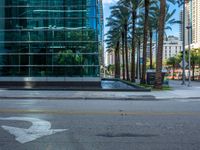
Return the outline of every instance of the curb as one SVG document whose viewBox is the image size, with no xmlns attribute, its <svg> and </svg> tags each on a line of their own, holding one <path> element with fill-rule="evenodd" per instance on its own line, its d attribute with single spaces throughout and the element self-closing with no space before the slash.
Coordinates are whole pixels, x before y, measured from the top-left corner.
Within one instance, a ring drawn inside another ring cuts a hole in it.
<svg viewBox="0 0 200 150">
<path fill-rule="evenodd" d="M 137 89 L 139 88 L 133 89 L 94 89 L 96 88 L 92 89 L 66 89 L 52 88 L 48 89 L 50 88 L 31 88 L 33 89 L 25 88 L 8 88 L 10 89 L 4 88 L 0 88 L 0 90 L 17 91 L 90 91 L 105 92 L 150 92 L 150 90 L 144 89 Z"/>
<path fill-rule="evenodd" d="M 141 100 L 147 101 L 158 100 L 153 96 L 143 96 L 127 97 L 42 97 L 38 96 L 34 97 L 27 96 L 19 97 L 3 96 L 0 96 L 0 100 L 5 99 L 9 100 L 18 99 L 33 99 L 48 100 L 120 100 L 118 101 L 125 100 L 136 100 L 134 101 Z"/>
<path fill-rule="evenodd" d="M 144 101 L 155 101 L 164 100 L 162 101 L 167 100 L 176 100 L 193 99 L 191 100 L 199 99 L 200 101 L 200 97 L 181 97 L 183 98 L 177 97 L 157 97 L 150 95 L 145 96 L 145 95 L 143 96 L 127 97 L 83 97 L 85 96 L 81 97 L 82 96 L 78 97 L 45 97 L 37 96 L 33 97 L 29 96 L 18 97 L 4 96 L 0 96 L 0 100 L 5 99 L 9 100 L 18 99 L 32 99 L 49 100 L 116 100 L 121 101 L 126 100 L 141 101 L 139 100 Z"/>
<path fill-rule="evenodd" d="M 182 100 L 189 99 L 193 100 L 198 99 L 200 100 L 200 97 L 167 97 L 169 98 L 165 97 L 167 98 L 163 97 L 157 97 L 156 100 Z"/>
</svg>

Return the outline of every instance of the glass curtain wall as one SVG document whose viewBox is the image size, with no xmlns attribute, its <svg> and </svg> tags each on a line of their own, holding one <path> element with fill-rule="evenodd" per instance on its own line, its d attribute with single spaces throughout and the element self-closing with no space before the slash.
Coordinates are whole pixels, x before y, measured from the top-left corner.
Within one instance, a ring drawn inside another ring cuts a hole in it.
<svg viewBox="0 0 200 150">
<path fill-rule="evenodd" d="M 64 76 L 69 77 L 99 77 L 100 72 L 99 63 L 99 54 L 98 45 L 99 33 L 98 4 L 97 0 L 1 0 L 0 5 L 0 76 L 11 76 L 34 77 L 40 77 L 44 76 L 53 77 L 60 77 Z"/>
</svg>

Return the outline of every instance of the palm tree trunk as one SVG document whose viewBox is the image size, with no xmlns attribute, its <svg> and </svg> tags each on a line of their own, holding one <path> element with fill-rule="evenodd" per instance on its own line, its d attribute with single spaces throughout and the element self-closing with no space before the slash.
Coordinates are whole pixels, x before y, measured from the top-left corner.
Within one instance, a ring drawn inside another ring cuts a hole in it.
<svg viewBox="0 0 200 150">
<path fill-rule="evenodd" d="M 137 54 L 138 52 L 137 57 L 137 65 L 136 70 L 137 74 L 136 72 L 137 76 L 137 79 L 140 79 L 141 75 L 140 61 L 140 43 L 141 43 L 139 39 L 138 43 L 137 47 L 138 45 L 138 50 Z"/>
<path fill-rule="evenodd" d="M 155 55 L 155 59 L 154 57 L 155 61 L 157 57 L 158 43 L 158 29 L 156 29 L 156 42 Z"/>
<path fill-rule="evenodd" d="M 122 70 L 123 80 L 125 80 L 125 65 L 124 52 L 124 32 L 120 33 L 122 34 Z"/>
<path fill-rule="evenodd" d="M 153 69 L 153 63 L 152 54 L 153 56 L 152 51 L 152 47 L 153 37 L 153 33 L 151 28 L 150 31 L 150 69 Z"/>
<path fill-rule="evenodd" d="M 132 15 L 132 50 L 131 61 L 132 59 L 131 64 L 131 81 L 134 82 L 135 82 L 135 28 L 136 16 L 136 12 L 137 11 L 133 10 Z"/>
<path fill-rule="evenodd" d="M 144 33 L 143 48 L 143 60 L 142 64 L 143 62 L 142 69 L 142 78 L 141 83 L 145 84 L 146 82 L 146 51 L 147 47 L 148 33 L 148 20 L 149 16 L 148 18 L 149 12 L 149 4 L 150 4 L 149 0 L 145 0 L 145 14 L 144 29 Z"/>
<path fill-rule="evenodd" d="M 128 31 L 127 33 L 128 27 L 128 25 L 126 24 L 124 25 L 125 37 L 125 53 L 126 57 L 125 55 L 126 59 L 126 79 L 129 81 L 130 80 L 129 75 L 129 68 L 128 55 L 128 46 L 127 35 Z"/>
<path fill-rule="evenodd" d="M 174 80 L 175 68 L 174 64 L 172 67 L 173 71 L 172 78 Z"/>
<path fill-rule="evenodd" d="M 195 72 L 195 62 L 193 62 L 192 67 L 192 78 L 193 82 L 195 79 L 195 74 L 194 76 Z"/>
<path fill-rule="evenodd" d="M 120 78 L 120 61 L 119 48 L 119 41 L 117 41 L 117 43 L 115 51 L 115 78 Z"/>
<path fill-rule="evenodd" d="M 160 12 L 159 23 L 159 27 L 158 34 L 159 32 L 158 46 L 156 66 L 156 76 L 155 83 L 154 87 L 157 89 L 162 89 L 162 62 L 163 50 L 163 46 L 164 32 L 165 20 L 166 4 L 166 0 L 160 0 Z"/>
</svg>

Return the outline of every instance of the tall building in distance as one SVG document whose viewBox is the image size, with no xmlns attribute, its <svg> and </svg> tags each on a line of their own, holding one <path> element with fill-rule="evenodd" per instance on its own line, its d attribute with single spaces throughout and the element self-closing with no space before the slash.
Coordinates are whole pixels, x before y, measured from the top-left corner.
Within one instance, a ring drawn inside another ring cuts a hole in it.
<svg viewBox="0 0 200 150">
<path fill-rule="evenodd" d="M 0 38 L 0 76 L 9 78 L 18 77 L 31 77 L 37 80 L 37 76 L 41 78 L 38 80 L 43 80 L 47 81 L 52 79 L 55 80 L 59 77 L 59 80 L 76 79 L 87 81 L 90 80 L 100 81 L 99 50 L 103 34 L 103 21 L 102 17 L 103 11 L 101 0 L 0 0 L 0 31 L 1 29 Z"/>
<path fill-rule="evenodd" d="M 193 6 L 190 7 L 192 11 L 191 10 L 192 15 L 191 13 L 192 30 L 192 39 L 193 47 L 197 48 L 198 47 L 199 49 L 200 45 L 200 1 L 198 0 L 194 0 L 189 3 L 193 2 L 192 3 L 191 5 Z"/>
<path fill-rule="evenodd" d="M 191 26 L 190 34 L 189 36 L 192 49 L 193 48 L 199 48 L 200 46 L 200 1 L 198 0 L 194 0 L 190 1 L 186 0 L 186 6 L 185 23 L 185 41 L 186 47 L 188 44 L 188 32 L 187 27 L 190 26 Z M 180 38 L 182 41 L 183 30 L 182 25 L 180 25 Z M 182 10 L 180 13 L 180 17 L 182 21 L 183 14 Z"/>
<path fill-rule="evenodd" d="M 179 54 L 180 51 L 181 53 L 182 47 L 182 41 L 179 40 L 179 38 L 172 35 L 171 35 L 166 38 L 165 39 L 163 43 L 163 60 L 165 60 L 165 61 L 171 57 L 173 57 Z M 153 43 L 153 58 L 156 58 L 156 43 Z"/>
<path fill-rule="evenodd" d="M 182 41 L 179 40 L 179 38 L 172 35 L 171 35 L 167 37 L 166 37 L 163 43 L 163 60 L 165 61 L 171 57 L 173 57 L 179 54 L 180 51 L 181 53 L 182 47 Z M 115 59 L 114 50 L 111 50 L 107 52 L 107 64 L 110 65 L 114 65 L 115 63 Z M 153 57 L 153 61 L 155 61 L 157 52 L 156 43 L 156 42 L 151 43 L 153 44 L 152 51 Z M 148 41 L 147 48 L 147 58 L 150 59 L 150 44 Z M 141 45 L 140 50 L 141 55 L 143 51 L 143 46 Z M 120 55 L 120 60 L 122 63 L 122 55 Z M 129 55 L 130 57 L 131 56 L 131 52 L 129 50 Z M 131 59 L 129 56 L 129 60 L 130 62 L 131 60 Z"/>
</svg>

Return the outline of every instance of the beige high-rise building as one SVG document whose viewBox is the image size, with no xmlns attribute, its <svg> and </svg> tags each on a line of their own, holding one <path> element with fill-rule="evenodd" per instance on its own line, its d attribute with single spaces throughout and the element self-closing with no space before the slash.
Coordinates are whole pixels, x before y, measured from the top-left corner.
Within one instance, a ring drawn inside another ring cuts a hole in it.
<svg viewBox="0 0 200 150">
<path fill-rule="evenodd" d="M 192 16 L 191 14 L 192 18 L 192 42 L 194 47 L 197 48 L 195 47 L 200 47 L 200 0 L 193 0 L 192 3 L 191 10 L 192 8 Z"/>
<path fill-rule="evenodd" d="M 191 26 L 190 35 L 192 45 L 191 43 L 191 47 L 194 48 L 199 48 L 200 46 L 200 0 L 186 0 L 186 14 L 185 18 L 186 23 L 186 27 L 189 26 Z M 185 33 L 186 45 L 188 45 L 188 31 L 189 30 L 185 29 Z"/>
</svg>

